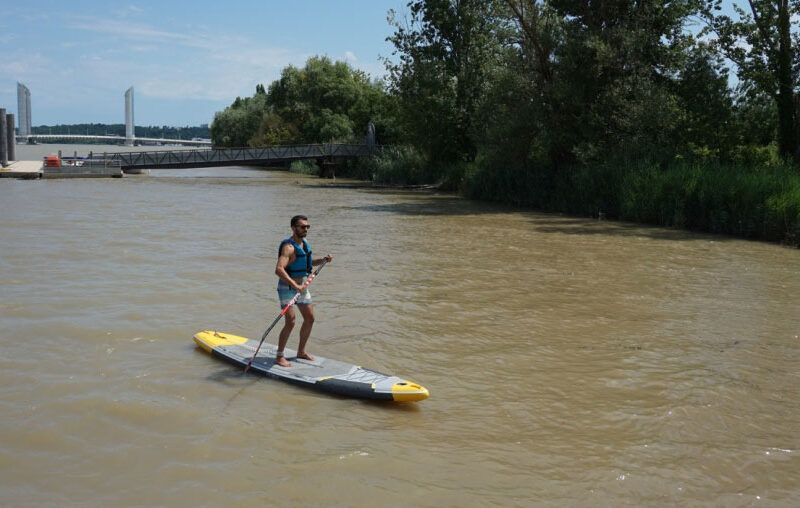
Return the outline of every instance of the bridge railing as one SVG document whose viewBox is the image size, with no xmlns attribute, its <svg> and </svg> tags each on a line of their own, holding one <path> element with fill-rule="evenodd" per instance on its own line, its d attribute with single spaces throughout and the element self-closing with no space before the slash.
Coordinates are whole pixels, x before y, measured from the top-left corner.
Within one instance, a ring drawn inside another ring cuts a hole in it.
<svg viewBox="0 0 800 508">
<path fill-rule="evenodd" d="M 94 158 L 74 157 L 64 156 L 59 159 L 60 167 L 74 167 L 97 168 L 120 168 L 122 163 L 118 160 L 110 158 Z"/>
<path fill-rule="evenodd" d="M 119 160 L 122 167 L 165 167 L 203 165 L 248 164 L 246 163 L 261 164 L 309 159 L 353 158 L 367 155 L 375 149 L 367 145 L 357 144 L 314 144 L 310 145 L 293 145 L 258 148 L 228 148 L 144 151 L 94 154 L 93 157 Z"/>
</svg>

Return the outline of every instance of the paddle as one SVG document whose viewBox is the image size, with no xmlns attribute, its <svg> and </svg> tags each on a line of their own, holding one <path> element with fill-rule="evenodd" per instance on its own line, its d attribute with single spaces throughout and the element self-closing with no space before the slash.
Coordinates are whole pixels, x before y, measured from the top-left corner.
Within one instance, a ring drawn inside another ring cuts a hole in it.
<svg viewBox="0 0 800 508">
<path fill-rule="evenodd" d="M 316 277 L 328 261 L 326 258 L 320 265 L 308 278 L 301 288 L 301 289 L 282 309 L 282 310 L 269 327 L 264 333 L 258 346 L 253 356 L 249 361 L 244 370 L 245 375 L 247 373 L 251 365 L 255 359 L 265 339 L 269 333 L 291 306 L 295 303 L 305 290 Z"/>
</svg>

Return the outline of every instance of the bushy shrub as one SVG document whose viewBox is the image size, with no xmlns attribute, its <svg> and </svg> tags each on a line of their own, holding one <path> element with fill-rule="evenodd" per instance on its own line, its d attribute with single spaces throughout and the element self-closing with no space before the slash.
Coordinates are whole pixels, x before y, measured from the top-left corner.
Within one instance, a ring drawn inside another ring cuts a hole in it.
<svg viewBox="0 0 800 508">
<path fill-rule="evenodd" d="M 436 172 L 432 170 L 425 159 L 418 150 L 407 146 L 393 146 L 381 150 L 370 156 L 359 159 L 353 167 L 346 172 L 346 176 L 363 179 L 382 184 L 405 185 L 414 185 L 436 183 Z"/>
<path fill-rule="evenodd" d="M 295 173 L 314 175 L 319 175 L 320 169 L 316 164 L 314 160 L 309 159 L 305 160 L 295 161 L 290 164 L 289 171 Z"/>
<path fill-rule="evenodd" d="M 731 149 L 730 158 L 730 163 L 734 165 L 746 168 L 753 168 L 762 170 L 767 169 L 772 169 L 780 167 L 784 164 L 779 154 L 776 143 L 772 143 L 764 146 L 756 145 L 739 145 Z"/>
</svg>

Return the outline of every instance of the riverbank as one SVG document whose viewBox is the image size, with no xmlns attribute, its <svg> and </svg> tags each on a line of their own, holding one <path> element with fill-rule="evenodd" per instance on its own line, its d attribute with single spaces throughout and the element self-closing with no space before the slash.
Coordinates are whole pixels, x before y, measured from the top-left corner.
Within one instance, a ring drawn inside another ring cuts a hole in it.
<svg viewBox="0 0 800 508">
<path fill-rule="evenodd" d="M 466 180 L 463 192 L 470 197 L 497 201 L 502 196 L 504 201 L 544 211 L 554 211 L 583 216 L 603 217 L 659 226 L 726 235 L 747 239 L 764 240 L 800 247 L 800 175 L 792 168 L 782 167 L 761 171 L 732 166 L 677 164 L 666 169 L 643 163 L 578 166 L 561 171 L 537 170 L 514 173 L 506 171 L 479 171 Z"/>
<path fill-rule="evenodd" d="M 604 219 L 613 219 L 756 240 L 762 240 L 800 247 L 800 175 L 793 167 L 778 165 L 760 170 L 731 165 L 677 163 L 667 168 L 644 162 L 631 162 L 584 165 L 555 169 L 543 166 L 521 169 L 492 167 L 486 163 L 460 163 L 434 168 L 412 148 L 396 147 L 337 168 L 337 175 L 367 181 L 376 187 L 449 191 L 471 199 L 509 204 L 520 208 Z M 153 147 L 129 147 L 117 145 L 43 145 L 17 145 L 18 158 L 33 161 L 55 154 L 86 156 L 90 153 L 122 151 L 148 151 Z M 312 164 L 293 163 L 291 171 L 306 174 L 317 171 Z"/>
<path fill-rule="evenodd" d="M 381 185 L 411 186 L 437 184 L 441 190 L 449 190 L 471 199 L 502 203 L 538 211 L 564 213 L 577 216 L 619 220 L 755 240 L 762 240 L 800 247 L 800 174 L 788 164 L 757 170 L 734 165 L 677 163 L 667 168 L 641 161 L 571 166 L 557 169 L 541 166 L 521 169 L 493 167 L 486 163 L 460 163 L 434 169 L 411 149 L 392 149 L 344 168 L 339 174 L 368 180 Z"/>
</svg>

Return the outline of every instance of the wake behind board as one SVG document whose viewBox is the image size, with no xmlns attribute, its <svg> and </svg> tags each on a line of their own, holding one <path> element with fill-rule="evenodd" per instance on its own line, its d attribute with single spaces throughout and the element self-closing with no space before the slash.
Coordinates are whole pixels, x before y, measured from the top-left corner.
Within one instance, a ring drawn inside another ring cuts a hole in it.
<svg viewBox="0 0 800 508">
<path fill-rule="evenodd" d="M 423 400 L 429 396 L 428 390 L 416 383 L 343 362 L 326 358 L 316 355 L 314 361 L 296 358 L 296 352 L 287 348 L 285 354 L 288 360 L 292 363 L 292 367 L 281 367 L 275 363 L 276 346 L 264 343 L 250 368 L 250 371 L 303 386 L 351 397 L 402 402 Z M 194 335 L 194 341 L 204 350 L 217 357 L 244 368 L 255 353 L 259 341 L 215 331 L 203 331 Z"/>
</svg>

